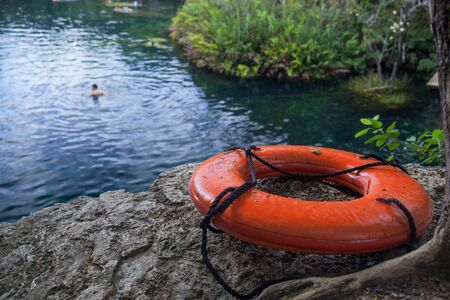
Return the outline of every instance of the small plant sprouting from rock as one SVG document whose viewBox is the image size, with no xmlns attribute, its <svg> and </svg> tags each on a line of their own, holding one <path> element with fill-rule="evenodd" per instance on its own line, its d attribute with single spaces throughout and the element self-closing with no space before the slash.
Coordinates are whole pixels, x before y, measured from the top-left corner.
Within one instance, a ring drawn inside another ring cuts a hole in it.
<svg viewBox="0 0 450 300">
<path fill-rule="evenodd" d="M 444 162 L 444 138 L 442 129 L 436 129 L 432 131 L 426 131 L 418 136 L 411 136 L 404 140 L 400 138 L 401 133 L 397 126 L 396 120 L 386 127 L 384 123 L 380 120 L 380 116 L 377 115 L 371 118 L 364 118 L 360 119 L 361 125 L 367 126 L 355 134 L 355 138 L 368 138 L 363 142 L 366 144 L 375 144 L 375 145 L 379 151 L 387 151 L 389 154 L 388 160 L 392 160 L 401 152 L 408 154 L 419 159 L 422 164 L 442 165 Z"/>
<path fill-rule="evenodd" d="M 444 149 L 444 137 L 442 129 L 436 129 L 431 132 L 427 131 L 423 133 L 418 137 L 413 136 L 409 137 L 406 141 L 408 143 L 409 147 L 418 157 L 424 164 L 437 164 L 444 165 L 444 158 L 445 154 Z"/>
</svg>

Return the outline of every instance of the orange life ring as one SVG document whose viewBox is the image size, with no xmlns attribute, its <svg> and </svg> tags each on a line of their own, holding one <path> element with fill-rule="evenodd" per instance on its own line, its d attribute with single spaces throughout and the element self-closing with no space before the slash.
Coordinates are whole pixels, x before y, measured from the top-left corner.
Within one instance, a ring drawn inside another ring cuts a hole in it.
<svg viewBox="0 0 450 300">
<path fill-rule="evenodd" d="M 293 199 L 272 194 L 253 188 L 245 193 L 222 214 L 213 218 L 212 222 L 214 226 L 239 239 L 266 247 L 313 253 L 363 253 L 383 250 L 407 243 L 409 239 L 409 230 L 408 223 L 401 210 L 396 207 L 378 202 L 376 198 L 397 198 L 407 207 L 414 219 L 418 235 L 422 233 L 431 222 L 433 213 L 432 204 L 424 188 L 410 176 L 392 166 L 378 166 L 328 179 L 358 192 L 363 197 L 349 201 L 334 201 L 328 202 Z M 255 153 L 272 164 L 289 172 L 308 174 L 320 174 L 340 171 L 376 161 L 372 159 L 362 159 L 359 154 L 321 147 L 295 146 L 260 146 Z M 250 179 L 249 163 L 243 150 L 235 150 L 222 153 L 208 159 L 196 169 L 190 181 L 189 192 L 194 204 L 204 216 L 215 197 L 228 187 L 237 187 Z M 276 172 L 255 160 L 255 170 L 258 178 L 281 176 Z"/>
</svg>

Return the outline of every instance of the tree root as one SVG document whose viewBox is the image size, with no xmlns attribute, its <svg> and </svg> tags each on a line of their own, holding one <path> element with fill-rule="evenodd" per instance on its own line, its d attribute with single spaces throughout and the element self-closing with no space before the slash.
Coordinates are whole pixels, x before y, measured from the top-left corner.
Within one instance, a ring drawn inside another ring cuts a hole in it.
<svg viewBox="0 0 450 300">
<path fill-rule="evenodd" d="M 418 249 L 405 255 L 386 261 L 367 269 L 358 272 L 330 278 L 322 277 L 312 277 L 304 279 L 289 281 L 274 285 L 266 289 L 258 298 L 259 300 L 266 299 L 294 299 L 298 300 L 305 299 L 340 299 L 350 296 L 358 291 L 368 287 L 384 283 L 396 283 L 409 280 L 418 275 L 439 271 L 443 268 L 439 253 L 440 247 L 444 241 L 442 231 L 441 234 L 436 234 L 434 238 Z"/>
</svg>

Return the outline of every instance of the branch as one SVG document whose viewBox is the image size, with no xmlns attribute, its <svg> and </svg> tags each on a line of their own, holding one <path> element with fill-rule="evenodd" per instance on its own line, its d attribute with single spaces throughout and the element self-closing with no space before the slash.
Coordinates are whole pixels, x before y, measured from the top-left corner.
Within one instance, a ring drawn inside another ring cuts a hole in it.
<svg viewBox="0 0 450 300">
<path fill-rule="evenodd" d="M 370 17 L 369 18 L 366 22 L 366 24 L 369 26 L 367 27 L 371 27 L 375 21 L 378 17 L 379 13 L 381 9 L 381 6 L 379 6 L 375 14 Z"/>
</svg>

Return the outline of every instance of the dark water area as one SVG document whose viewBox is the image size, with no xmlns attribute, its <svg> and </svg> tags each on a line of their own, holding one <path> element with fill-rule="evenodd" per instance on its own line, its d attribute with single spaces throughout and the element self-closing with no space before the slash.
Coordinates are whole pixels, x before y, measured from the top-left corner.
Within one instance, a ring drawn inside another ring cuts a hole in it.
<svg viewBox="0 0 450 300">
<path fill-rule="evenodd" d="M 150 47 L 145 45 L 148 38 L 168 38 L 170 21 L 180 4 L 176 1 L 145 1 L 143 6 L 131 14 L 117 13 L 103 1 L 53 2 L 49 0 L 1 0 L 0 5 L 0 221 L 12 221 L 57 202 L 65 202 L 79 195 L 96 195 L 109 190 L 124 188 L 130 191 L 146 190 L 160 172 L 180 164 L 200 161 L 231 146 L 254 144 L 302 144 L 327 146 L 358 152 L 373 150 L 352 136 L 360 129 L 359 118 L 380 113 L 386 121 L 401 120 L 399 126 L 406 135 L 437 127 L 439 111 L 437 90 L 426 88 L 423 82 L 418 83 L 410 92 L 414 99 L 409 106 L 394 110 L 372 104 L 366 106 L 355 100 L 354 96 L 343 89 L 340 81 L 313 83 L 286 83 L 269 80 L 240 80 L 197 69 L 189 64 L 172 44 Z M 89 97 L 90 86 L 96 82 L 107 94 L 96 101 Z"/>
</svg>

